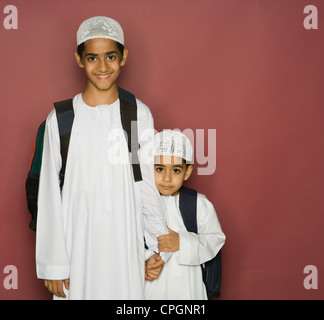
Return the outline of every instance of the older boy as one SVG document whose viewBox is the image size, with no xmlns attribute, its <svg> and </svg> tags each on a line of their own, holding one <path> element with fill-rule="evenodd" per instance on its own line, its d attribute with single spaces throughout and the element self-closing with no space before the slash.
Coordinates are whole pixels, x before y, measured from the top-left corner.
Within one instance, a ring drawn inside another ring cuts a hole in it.
<svg viewBox="0 0 324 320">
<path fill-rule="evenodd" d="M 151 268 L 150 261 L 158 261 L 155 255 L 147 261 L 146 279 L 152 281 L 146 281 L 145 291 L 146 299 L 207 299 L 206 289 L 202 279 L 202 273 L 200 265 L 212 259 L 218 252 L 224 244 L 225 238 L 212 203 L 202 194 L 198 193 L 197 198 L 197 220 L 198 234 L 187 231 L 179 209 L 179 193 L 184 181 L 190 177 L 192 170 L 192 148 L 189 139 L 179 131 L 168 130 L 158 133 L 155 137 L 155 182 L 165 206 L 165 214 L 170 233 L 169 235 L 163 235 L 158 238 L 159 251 L 172 252 L 172 256 L 161 272 L 161 268 Z"/>
<path fill-rule="evenodd" d="M 54 298 L 83 299 L 144 299 L 144 255 L 143 226 L 153 238 L 168 233 L 160 206 L 159 194 L 154 184 L 153 153 L 145 158 L 142 148 L 148 156 L 153 146 L 153 120 L 149 108 L 137 99 L 138 136 L 140 145 L 139 158 L 143 180 L 138 182 L 134 181 L 128 148 L 121 123 L 119 92 L 116 81 L 123 66 L 126 62 L 128 51 L 124 46 L 123 30 L 117 21 L 106 17 L 93 17 L 83 22 L 77 33 L 77 42 L 78 48 L 75 54 L 78 65 L 83 68 L 87 77 L 87 85 L 84 91 L 73 98 L 74 120 L 71 134 L 63 189 L 60 191 L 59 174 L 61 166 L 60 144 L 55 109 L 49 114 L 46 124 L 39 190 L 36 252 L 37 272 L 38 277 L 45 280 L 45 286 L 54 294 Z M 151 249 L 157 250 L 152 244 Z"/>
</svg>

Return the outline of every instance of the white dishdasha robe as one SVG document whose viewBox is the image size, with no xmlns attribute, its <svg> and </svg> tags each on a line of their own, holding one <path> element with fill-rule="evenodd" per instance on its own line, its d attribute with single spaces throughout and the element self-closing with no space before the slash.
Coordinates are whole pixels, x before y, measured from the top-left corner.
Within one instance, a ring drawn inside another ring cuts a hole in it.
<svg viewBox="0 0 324 320">
<path fill-rule="evenodd" d="M 161 200 L 154 183 L 153 151 L 153 119 L 149 108 L 137 99 L 138 115 L 138 134 L 140 147 L 139 156 L 143 181 L 134 182 L 130 156 L 121 123 L 119 99 L 110 105 L 100 105 L 93 107 L 85 105 L 81 93 L 73 98 L 73 105 L 75 116 L 70 139 L 64 185 L 61 193 L 59 185 L 59 173 L 61 166 L 60 143 L 55 109 L 47 116 L 38 200 L 38 215 L 36 239 L 36 265 L 38 278 L 56 280 L 70 278 L 70 290 L 65 290 L 68 299 L 144 299 L 144 228 L 155 238 L 160 235 L 168 233 L 161 207 Z M 157 247 L 151 249 L 157 251 Z"/>
<path fill-rule="evenodd" d="M 188 232 L 184 224 L 179 208 L 179 195 L 175 196 L 161 196 L 164 204 L 164 208 L 167 224 L 173 231 L 179 233 L 180 243 L 180 249 L 172 254 L 171 258 L 165 265 L 158 279 L 151 281 L 145 280 L 145 298 L 149 300 L 206 300 L 207 296 L 206 289 L 202 279 L 201 264 L 212 259 L 218 252 L 225 243 L 225 236 L 223 232 L 213 205 L 203 194 L 197 193 L 197 222 L 198 234 L 192 232 Z"/>
</svg>

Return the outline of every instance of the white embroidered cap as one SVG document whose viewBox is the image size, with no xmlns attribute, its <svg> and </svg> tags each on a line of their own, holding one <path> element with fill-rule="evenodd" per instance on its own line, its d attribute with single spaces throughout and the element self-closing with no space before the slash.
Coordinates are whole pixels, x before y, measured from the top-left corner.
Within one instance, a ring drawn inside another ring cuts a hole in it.
<svg viewBox="0 0 324 320">
<path fill-rule="evenodd" d="M 155 135 L 154 142 L 154 155 L 159 155 L 176 156 L 182 158 L 188 162 L 188 163 L 192 162 L 192 146 L 190 141 L 188 137 L 184 134 L 179 131 L 175 130 L 163 130 Z"/>
<path fill-rule="evenodd" d="M 124 45 L 124 34 L 122 28 L 118 22 L 113 19 L 107 17 L 101 16 L 96 16 L 83 21 L 79 28 L 77 32 L 77 46 L 84 42 L 91 39 L 100 38 L 110 39 L 118 42 Z"/>
</svg>

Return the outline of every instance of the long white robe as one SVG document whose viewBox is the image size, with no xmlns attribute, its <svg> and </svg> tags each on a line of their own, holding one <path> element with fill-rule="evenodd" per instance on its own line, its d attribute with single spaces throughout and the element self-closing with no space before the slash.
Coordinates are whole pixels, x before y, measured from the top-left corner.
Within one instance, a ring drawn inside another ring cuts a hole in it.
<svg viewBox="0 0 324 320">
<path fill-rule="evenodd" d="M 213 258 L 225 243 L 225 236 L 222 230 L 213 205 L 203 194 L 198 193 L 197 198 L 197 220 L 198 234 L 187 231 L 182 218 L 179 208 L 179 196 L 162 196 L 165 209 L 166 220 L 169 228 L 178 233 L 180 238 L 180 249 L 172 254 L 171 258 L 165 265 L 158 279 L 151 281 L 146 280 L 145 287 L 145 298 L 149 300 L 203 300 L 207 299 L 206 289 L 202 279 L 201 264 Z"/>
<path fill-rule="evenodd" d="M 78 94 L 73 100 L 75 116 L 71 134 L 64 184 L 61 194 L 58 175 L 61 167 L 60 145 L 56 115 L 54 110 L 47 116 L 38 200 L 38 213 L 36 247 L 37 278 L 57 280 L 70 278 L 70 291 L 65 290 L 68 299 L 144 299 L 144 256 L 143 231 L 144 227 L 155 239 L 159 235 L 168 233 L 166 228 L 159 194 L 154 183 L 153 151 L 153 119 L 149 108 L 138 100 L 138 131 L 140 147 L 139 156 L 143 181 L 134 182 L 129 152 L 122 128 L 120 116 L 120 104 L 119 99 L 111 105 L 102 105 L 91 107 L 85 104 L 82 98 L 82 94 Z"/>
</svg>

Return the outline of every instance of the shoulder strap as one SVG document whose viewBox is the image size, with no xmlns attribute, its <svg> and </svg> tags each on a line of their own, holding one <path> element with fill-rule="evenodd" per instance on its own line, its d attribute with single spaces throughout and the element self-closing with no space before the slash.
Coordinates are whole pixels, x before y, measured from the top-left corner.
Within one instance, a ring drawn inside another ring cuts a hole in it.
<svg viewBox="0 0 324 320">
<path fill-rule="evenodd" d="M 220 293 L 222 273 L 222 266 L 221 249 L 214 258 L 208 261 L 201 265 L 203 280 L 205 284 L 208 298 L 210 300 L 214 297 L 219 297 Z M 189 232 L 193 232 L 198 233 L 197 222 L 197 192 L 191 188 L 181 187 L 180 192 L 179 205 L 181 214 L 186 228 Z"/>
<path fill-rule="evenodd" d="M 196 190 L 185 187 L 181 187 L 180 191 L 179 202 L 180 211 L 185 225 L 186 229 L 190 232 L 198 233 L 197 222 L 196 214 L 197 208 L 197 192 Z"/>
<path fill-rule="evenodd" d="M 142 177 L 140 167 L 138 156 L 138 151 L 139 147 L 138 140 L 137 117 L 137 106 L 135 96 L 131 93 L 121 88 L 118 88 L 119 92 L 121 119 L 122 125 L 127 135 L 128 147 L 132 157 L 132 164 L 135 181 L 141 181 Z M 60 143 L 62 162 L 62 167 L 60 171 L 60 186 L 63 187 L 68 150 L 73 121 L 74 120 L 73 99 L 67 99 L 67 100 L 56 102 L 54 104 L 56 112 L 60 137 Z M 128 139 L 129 136 L 132 139 Z"/>
<path fill-rule="evenodd" d="M 141 171 L 138 156 L 139 145 L 138 140 L 137 112 L 137 105 L 135 96 L 131 93 L 121 88 L 118 88 L 119 92 L 120 104 L 121 120 L 123 128 L 127 135 L 128 149 L 132 156 L 132 163 L 134 178 L 135 182 L 143 180 L 142 179 Z"/>
<path fill-rule="evenodd" d="M 72 127 L 73 122 L 74 118 L 73 101 L 72 99 L 67 99 L 67 100 L 56 102 L 54 104 L 56 112 L 57 119 L 60 138 L 60 146 L 62 161 L 62 165 L 59 176 L 60 178 L 60 187 L 63 187 L 65 171 L 68 151 L 69 144 Z"/>
</svg>

